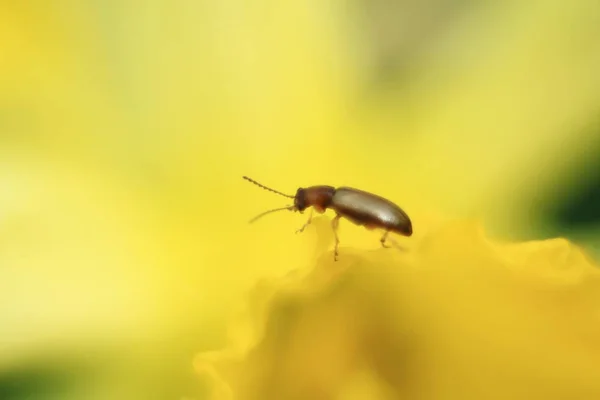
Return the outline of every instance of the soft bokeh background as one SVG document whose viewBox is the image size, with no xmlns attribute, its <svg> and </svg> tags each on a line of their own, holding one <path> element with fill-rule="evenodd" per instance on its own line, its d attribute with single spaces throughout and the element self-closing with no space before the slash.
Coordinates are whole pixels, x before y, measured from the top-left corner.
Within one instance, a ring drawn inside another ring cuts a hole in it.
<svg viewBox="0 0 600 400">
<path fill-rule="evenodd" d="M 304 266 L 314 255 L 315 236 L 292 234 L 306 219 L 286 212 L 249 227 L 246 220 L 264 209 L 285 205 L 286 200 L 241 181 L 245 174 L 286 193 L 311 184 L 351 185 L 381 194 L 400 203 L 413 217 L 417 238 L 444 221 L 456 218 L 479 219 L 496 238 L 518 240 L 564 236 L 582 245 L 591 254 L 600 255 L 600 45 L 600 4 L 594 0 L 517 2 L 376 0 L 283 2 L 226 0 L 209 2 L 126 1 L 0 2 L 0 399 L 169 399 L 198 395 L 203 389 L 191 370 L 194 353 L 224 345 L 227 318 L 248 287 L 261 277 Z M 379 246 L 376 235 L 342 223 L 340 234 L 343 245 L 367 250 Z"/>
</svg>

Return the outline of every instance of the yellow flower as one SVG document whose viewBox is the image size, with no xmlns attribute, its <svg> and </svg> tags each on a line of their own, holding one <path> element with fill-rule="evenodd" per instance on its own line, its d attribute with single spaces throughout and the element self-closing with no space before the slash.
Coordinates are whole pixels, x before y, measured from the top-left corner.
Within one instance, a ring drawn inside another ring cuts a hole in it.
<svg viewBox="0 0 600 400">
<path fill-rule="evenodd" d="M 544 220 L 536 204 L 565 194 L 570 163 L 580 161 L 596 136 L 580 128 L 597 111 L 600 82 L 597 42 L 600 30 L 591 7 L 563 1 L 491 3 L 443 16 L 443 31 L 421 23 L 415 14 L 383 9 L 381 16 L 401 16 L 410 21 L 406 45 L 420 51 L 408 60 L 406 80 L 389 92 L 387 86 L 371 85 L 370 51 L 381 46 L 367 33 L 371 13 L 360 5 L 349 7 L 345 2 L 232 0 L 206 2 L 126 1 L 114 2 L 2 2 L 0 6 L 0 324 L 0 371 L 46 368 L 55 353 L 74 363 L 99 366 L 85 376 L 99 385 L 72 383 L 83 390 L 69 398 L 148 398 L 164 392 L 168 398 L 194 391 L 182 389 L 185 371 L 197 351 L 216 348 L 223 340 L 226 315 L 241 293 L 262 277 L 298 270 L 284 282 L 300 296 L 316 296 L 338 279 L 320 267 L 339 268 L 339 280 L 349 276 L 348 301 L 353 301 L 352 271 L 366 270 L 365 296 L 382 282 L 375 272 L 439 264 L 413 261 L 412 256 L 430 254 L 418 246 L 407 255 L 371 250 L 380 245 L 371 233 L 341 224 L 342 258 L 335 266 L 323 252 L 331 245 L 330 233 L 292 235 L 305 218 L 285 213 L 249 227 L 245 221 L 261 210 L 285 204 L 240 180 L 245 174 L 285 192 L 310 184 L 352 185 L 395 200 L 414 219 L 415 237 L 402 244 L 434 247 L 440 231 L 453 218 L 477 218 L 493 233 L 540 236 Z M 239 357 L 261 338 L 268 297 L 281 298 L 281 281 L 267 281 L 254 293 L 252 315 L 231 328 L 236 344 L 231 353 Z M 494 246 L 503 265 L 529 265 L 519 273 L 532 286 L 580 279 L 577 271 L 549 270 L 525 248 Z M 327 369 L 343 375 L 353 353 L 359 358 L 358 333 L 339 340 Z M 468 286 L 464 293 L 458 290 L 463 281 L 446 271 L 430 273 L 455 284 L 430 290 L 432 303 L 438 292 L 457 290 L 455 306 L 468 302 L 459 296 L 485 289 Z M 469 232 L 449 232 L 448 253 L 471 251 L 465 258 L 480 254 L 466 245 Z M 580 316 L 592 302 L 574 298 L 556 302 L 557 311 L 571 305 Z M 216 365 L 212 376 L 224 383 L 224 396 L 237 382 Z M 353 318 L 331 305 L 310 318 Z M 408 276 L 423 293 L 437 282 Z M 442 14 L 427 6 L 417 13 L 432 22 Z M 457 275 L 469 262 L 441 260 Z M 519 293 L 528 303 L 538 301 L 534 293 Z M 401 285 L 410 294 L 413 287 L 391 279 L 382 283 Z M 59 360 L 52 370 L 73 369 Z M 336 381 L 335 373 L 317 387 Z M 582 332 L 594 325 L 581 323 Z M 450 371 L 436 365 L 434 372 Z"/>
<path fill-rule="evenodd" d="M 435 399 L 528 399 L 600 398 L 600 271 L 578 247 L 562 239 L 501 245 L 486 238 L 475 222 L 453 222 L 430 232 L 404 251 L 380 249 L 365 252 L 342 246 L 340 260 L 334 263 L 331 251 L 325 251 L 304 269 L 257 283 L 246 302 L 244 312 L 232 320 L 230 347 L 222 351 L 198 354 L 195 363 L 196 370 L 211 389 L 211 399 L 269 400 L 274 399 L 393 399 L 402 398 Z M 326 243 L 333 238 L 327 218 L 319 218 L 306 233 Z"/>
</svg>

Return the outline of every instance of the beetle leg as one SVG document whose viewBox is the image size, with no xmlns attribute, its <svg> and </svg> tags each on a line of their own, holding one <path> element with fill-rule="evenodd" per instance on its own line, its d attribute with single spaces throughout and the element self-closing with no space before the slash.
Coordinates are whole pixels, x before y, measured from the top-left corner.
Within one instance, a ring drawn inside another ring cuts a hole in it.
<svg viewBox="0 0 600 400">
<path fill-rule="evenodd" d="M 334 261 L 337 261 L 338 252 L 339 240 L 337 233 L 338 226 L 339 224 L 339 220 L 342 216 L 340 214 L 336 214 L 331 223 L 334 234 L 335 240 L 334 257 Z"/>
<path fill-rule="evenodd" d="M 382 246 L 382 247 L 387 248 L 392 247 L 390 246 L 385 244 L 387 237 L 389 233 L 389 231 L 385 231 L 385 232 L 381 238 L 380 237 L 380 242 Z"/>
<path fill-rule="evenodd" d="M 313 212 L 312 208 L 310 211 L 308 220 L 300 229 L 296 230 L 295 234 L 303 232 L 306 227 L 311 223 Z"/>
</svg>

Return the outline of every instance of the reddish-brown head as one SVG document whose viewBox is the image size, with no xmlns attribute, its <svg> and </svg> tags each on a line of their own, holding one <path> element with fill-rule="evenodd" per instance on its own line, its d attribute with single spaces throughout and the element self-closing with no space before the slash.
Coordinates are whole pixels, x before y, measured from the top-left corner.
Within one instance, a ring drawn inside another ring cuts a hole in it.
<svg viewBox="0 0 600 400">
<path fill-rule="evenodd" d="M 331 186 L 319 185 L 321 186 L 314 186 L 306 188 L 300 188 L 298 189 L 294 198 L 294 205 L 297 210 L 301 212 L 307 208 L 312 206 L 318 213 L 323 213 L 329 206 L 335 193 L 335 188 Z"/>
<path fill-rule="evenodd" d="M 278 211 L 285 210 L 302 212 L 309 207 L 313 207 L 317 212 L 322 213 L 330 206 L 334 195 L 336 191 L 335 187 L 322 185 L 318 186 L 313 186 L 306 188 L 299 188 L 294 196 L 289 195 L 278 191 L 263 185 L 252 179 L 246 176 L 243 176 L 244 179 L 264 189 L 294 200 L 294 205 L 291 205 L 266 211 L 253 218 L 250 222 L 253 222 L 265 215 Z"/>
</svg>

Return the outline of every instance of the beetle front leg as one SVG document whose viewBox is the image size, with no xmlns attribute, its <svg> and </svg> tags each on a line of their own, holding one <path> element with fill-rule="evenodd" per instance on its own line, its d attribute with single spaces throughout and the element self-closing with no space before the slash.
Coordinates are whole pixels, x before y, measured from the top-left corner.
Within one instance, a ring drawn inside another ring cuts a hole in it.
<svg viewBox="0 0 600 400">
<path fill-rule="evenodd" d="M 307 222 L 299 229 L 294 232 L 297 234 L 303 232 L 306 227 L 311 223 L 313 214 L 313 210 L 311 209 L 309 213 L 309 217 Z"/>
<path fill-rule="evenodd" d="M 336 214 L 331 223 L 334 234 L 335 239 L 334 256 L 334 261 L 337 261 L 338 253 L 339 240 L 337 232 L 338 227 L 341 216 L 340 214 Z"/>
<path fill-rule="evenodd" d="M 380 237 L 380 242 L 382 246 L 382 247 L 386 248 L 390 248 L 391 246 L 385 244 L 387 237 L 389 233 L 389 231 L 385 231 L 385 232 L 381 238 Z"/>
</svg>

